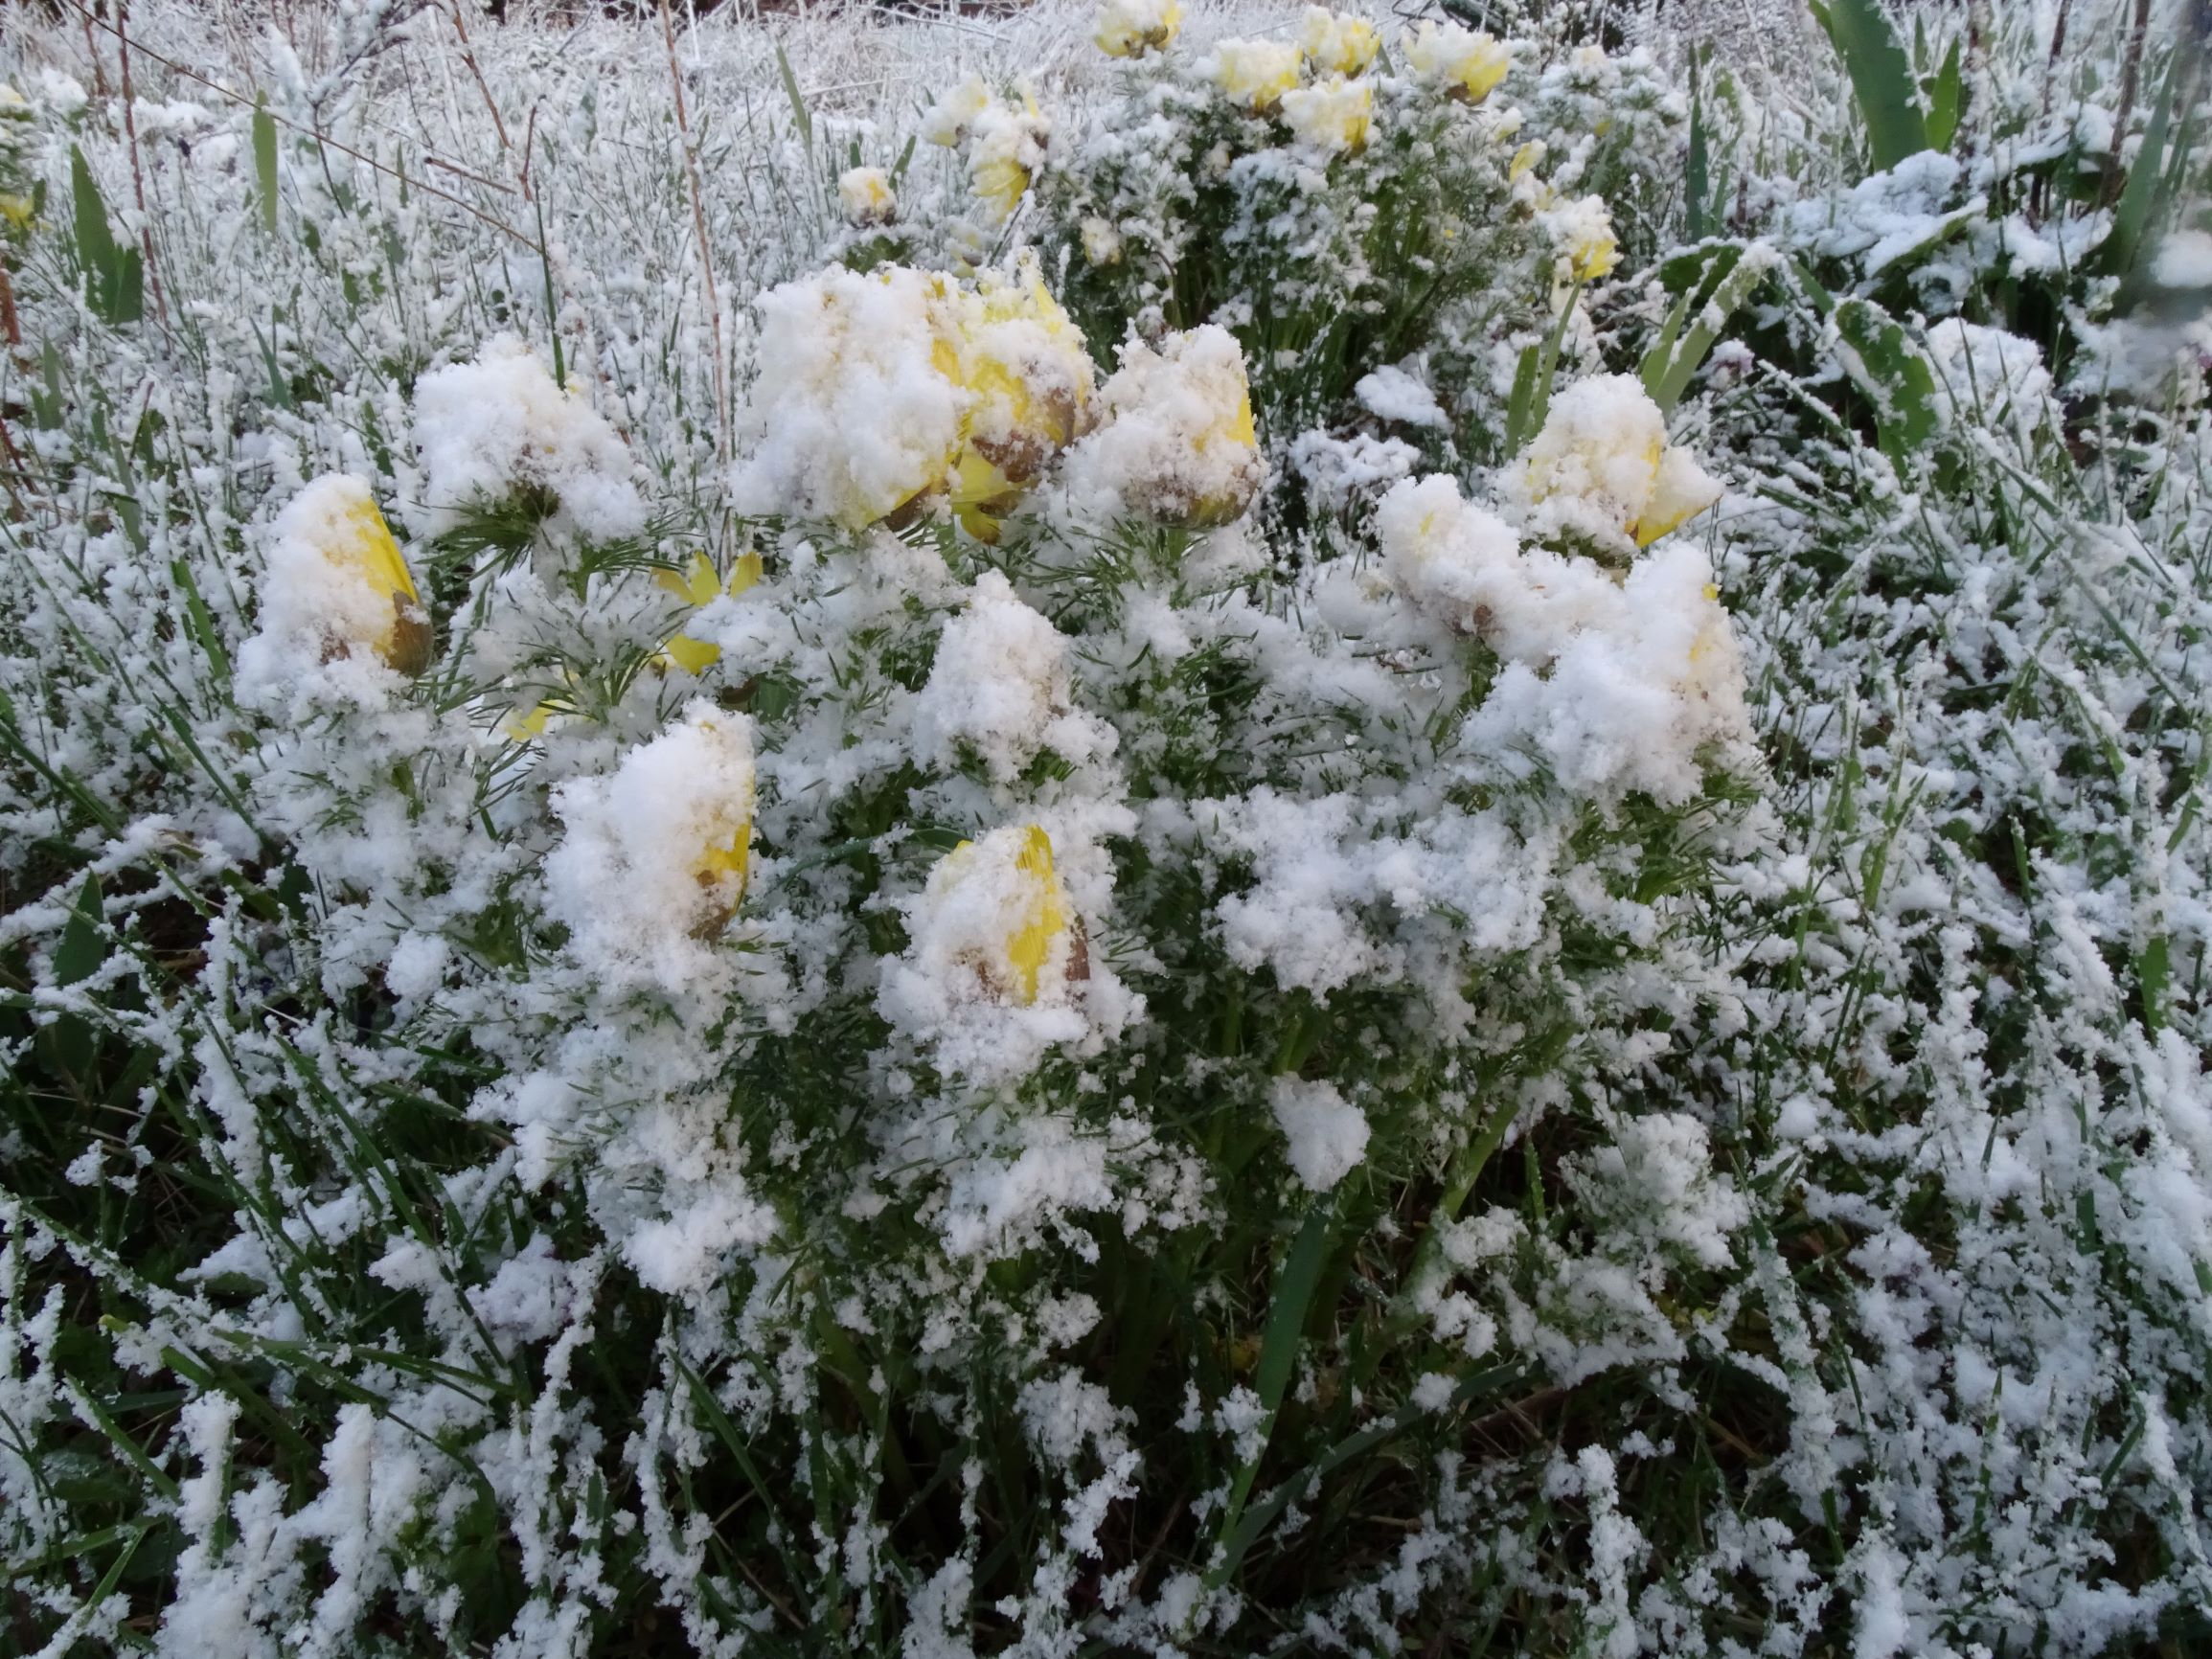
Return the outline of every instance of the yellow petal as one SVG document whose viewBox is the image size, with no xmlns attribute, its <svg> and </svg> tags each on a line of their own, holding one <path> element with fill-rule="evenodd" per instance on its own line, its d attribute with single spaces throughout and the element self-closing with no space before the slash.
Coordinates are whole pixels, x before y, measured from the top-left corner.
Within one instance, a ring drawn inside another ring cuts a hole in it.
<svg viewBox="0 0 2212 1659">
<path fill-rule="evenodd" d="M 1016 859 L 1016 868 L 1029 878 L 1026 898 L 1027 920 L 1007 940 L 1008 958 L 1019 980 L 1019 1002 L 1033 1005 L 1038 993 L 1040 973 L 1048 958 L 1053 940 L 1067 929 L 1068 920 L 1063 892 L 1055 873 L 1050 839 L 1042 829 L 1033 825 L 1027 829 L 1024 847 Z"/>
<path fill-rule="evenodd" d="M 696 606 L 703 605 L 715 598 L 721 586 L 715 567 L 704 552 L 695 552 L 682 571 L 664 567 L 656 573 L 656 582 L 665 590 Z"/>
<path fill-rule="evenodd" d="M 718 661 L 721 653 L 718 647 L 682 634 L 671 637 L 664 647 L 664 655 L 674 666 L 691 674 L 697 675 Z"/>
</svg>

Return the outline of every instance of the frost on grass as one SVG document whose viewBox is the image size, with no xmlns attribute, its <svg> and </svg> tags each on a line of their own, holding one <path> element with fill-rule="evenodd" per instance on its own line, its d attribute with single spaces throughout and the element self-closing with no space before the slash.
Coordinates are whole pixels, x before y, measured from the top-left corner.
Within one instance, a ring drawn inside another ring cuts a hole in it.
<svg viewBox="0 0 2212 1659">
<path fill-rule="evenodd" d="M 611 19 L 424 29 L 373 6 L 255 41 L 193 7 L 132 7 L 135 148 L 82 32 L 26 22 L 1 45 L 0 231 L 23 347 L 0 455 L 14 580 L 0 596 L 0 1567 L 26 1651 L 580 1654 L 640 1642 L 704 1653 L 1401 1652 L 2101 1654 L 2203 1643 L 2212 1140 L 2205 1028 L 2203 224 L 2129 190 L 2132 157 L 2197 177 L 2202 126 L 2156 44 L 2121 113 L 2126 10 L 1927 17 L 1931 140 L 1951 46 L 1968 66 L 1957 142 L 1869 175 L 1845 78 L 1765 86 L 1747 59 L 1678 79 L 1649 17 L 1608 53 L 1553 8 L 1515 39 L 1361 12 L 1053 3 L 987 18 L 705 15 L 675 36 L 690 144 L 671 121 L 668 41 Z M 262 89 L 278 136 L 271 195 L 254 109 L 167 66 Z"/>
</svg>

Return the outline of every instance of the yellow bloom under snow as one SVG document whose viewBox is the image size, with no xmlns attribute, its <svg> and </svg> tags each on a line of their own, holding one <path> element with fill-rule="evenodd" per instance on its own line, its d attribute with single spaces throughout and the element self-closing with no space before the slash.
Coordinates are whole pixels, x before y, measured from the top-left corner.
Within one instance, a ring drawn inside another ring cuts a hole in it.
<svg viewBox="0 0 2212 1659">
<path fill-rule="evenodd" d="M 1177 0 L 1106 0 L 1095 16 L 1093 42 L 1109 57 L 1134 58 L 1166 48 L 1180 31 L 1183 11 Z"/>
<path fill-rule="evenodd" d="M 1336 12 L 1319 6 L 1309 6 L 1303 16 L 1299 43 L 1305 60 L 1318 76 L 1359 76 L 1372 62 L 1380 50 L 1380 37 L 1374 26 L 1363 19 Z"/>
<path fill-rule="evenodd" d="M 969 173 L 971 190 L 995 224 L 1005 224 L 1013 216 L 1044 160 L 1052 123 L 1041 113 L 1033 96 L 1024 92 L 1019 105 L 993 100 L 975 117 L 969 131 Z"/>
<path fill-rule="evenodd" d="M 263 630 L 282 635 L 322 637 L 326 659 L 353 648 L 365 648 L 394 670 L 412 676 L 427 667 L 432 644 L 431 626 L 403 557 L 366 483 L 350 475 L 331 474 L 310 482 L 290 501 L 274 524 L 262 599 Z"/>
<path fill-rule="evenodd" d="M 575 776 L 555 786 L 553 801 L 565 833 L 544 863 L 548 913 L 570 928 L 570 949 L 604 971 L 642 959 L 680 984 L 699 960 L 685 941 L 710 939 L 723 930 L 742 900 L 749 881 L 755 799 L 754 729 L 751 719 L 698 697 L 656 736 L 627 750 L 612 772 Z"/>
<path fill-rule="evenodd" d="M 951 355 L 951 371 L 971 398 L 964 422 L 965 441 L 952 480 L 951 502 L 969 532 L 984 541 L 996 541 L 997 516 L 1087 424 L 1095 376 L 1084 337 L 1046 287 L 1034 259 L 1025 259 L 1011 278 L 986 272 L 968 308 Z"/>
<path fill-rule="evenodd" d="M 1470 31 L 1456 24 L 1425 22 L 1405 45 L 1407 61 L 1419 76 L 1440 85 L 1450 99 L 1478 103 L 1502 81 L 1511 67 L 1509 48 L 1490 34 Z"/>
<path fill-rule="evenodd" d="M 1575 283 L 1598 282 L 1610 273 L 1618 263 L 1618 248 L 1608 209 L 1602 197 L 1594 194 L 1555 207 L 1549 215 L 1552 237 Z"/>
<path fill-rule="evenodd" d="M 1324 82 L 1285 93 L 1281 105 L 1284 118 L 1297 139 L 1311 147 L 1331 153 L 1357 152 L 1364 148 L 1372 130 L 1372 90 L 1368 81 L 1336 76 Z"/>
<path fill-rule="evenodd" d="M 750 589 L 761 578 L 764 563 L 758 551 L 749 550 L 735 560 L 725 583 L 704 552 L 696 552 L 682 571 L 665 568 L 656 573 L 657 584 L 697 609 L 724 593 L 734 597 Z M 688 673 L 699 674 L 720 658 L 720 648 L 679 633 L 672 637 L 663 648 L 666 659 Z"/>
<path fill-rule="evenodd" d="M 1667 443 L 1663 415 L 1635 377 L 1595 376 L 1572 385 L 1553 402 L 1544 426 L 1527 453 L 1525 485 L 1529 500 L 1539 509 L 1539 521 L 1595 536 L 1622 536 L 1638 548 L 1646 547 L 1712 506 L 1723 492 L 1687 449 Z"/>
<path fill-rule="evenodd" d="M 954 148 L 966 139 L 974 122 L 991 102 L 989 89 L 978 76 L 970 75 L 942 96 L 925 115 L 921 135 L 929 142 L 944 148 Z"/>
<path fill-rule="evenodd" d="M 1082 243 L 1086 260 L 1094 266 L 1107 266 L 1119 262 L 1123 255 L 1124 239 L 1113 223 L 1102 216 L 1092 216 L 1083 219 L 1080 228 Z"/>
<path fill-rule="evenodd" d="M 1135 339 L 1124 345 L 1118 369 L 1098 391 L 1099 426 L 1071 448 L 1062 475 L 1071 496 L 1106 515 L 1134 514 L 1188 529 L 1214 528 L 1230 522 L 1245 511 L 1264 478 L 1243 356 L 1236 338 L 1215 324 L 1168 335 L 1156 349 Z"/>
<path fill-rule="evenodd" d="M 1064 888 L 1056 873 L 1051 840 L 1039 826 L 997 830 L 977 841 L 961 841 L 932 871 L 922 900 L 924 926 L 940 951 L 976 975 L 992 998 L 1017 1006 L 1032 1006 L 1048 988 L 1083 977 L 1081 942 Z"/>
<path fill-rule="evenodd" d="M 1304 56 L 1296 44 L 1263 40 L 1230 39 L 1217 43 L 1212 59 L 1211 77 L 1229 100 L 1256 113 L 1271 112 L 1299 81 Z"/>
<path fill-rule="evenodd" d="M 839 175 L 837 186 L 840 205 L 847 222 L 856 228 L 891 223 L 898 217 L 899 206 L 889 174 L 881 168 L 860 167 L 848 170 Z"/>
<path fill-rule="evenodd" d="M 978 538 L 995 539 L 997 518 L 1064 445 L 1087 427 L 1094 375 L 1084 338 L 1045 286 L 1032 259 L 1009 275 L 986 272 L 972 291 L 941 275 L 888 264 L 863 276 L 836 267 L 772 290 L 760 301 L 762 367 L 748 417 L 764 439 L 736 480 L 742 510 L 832 518 L 851 531 L 905 513 L 927 499 L 945 495 Z"/>
</svg>

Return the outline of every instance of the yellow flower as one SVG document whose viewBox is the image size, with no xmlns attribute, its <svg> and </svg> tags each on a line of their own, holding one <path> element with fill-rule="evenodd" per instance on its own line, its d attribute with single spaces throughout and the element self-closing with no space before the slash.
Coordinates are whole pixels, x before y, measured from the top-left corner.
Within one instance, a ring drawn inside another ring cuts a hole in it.
<svg viewBox="0 0 2212 1659">
<path fill-rule="evenodd" d="M 971 180 L 974 193 L 990 211 L 992 220 L 1001 224 L 1010 219 L 1029 187 L 1031 176 L 1030 170 L 1012 158 L 992 157 L 980 160 L 972 170 Z"/>
<path fill-rule="evenodd" d="M 954 464 L 949 491 L 952 508 L 969 533 L 987 543 L 998 539 L 998 519 L 1038 477 L 1047 463 L 1087 427 L 1095 376 L 1084 337 L 1045 285 L 1034 257 L 1025 257 L 1011 279 L 987 271 L 976 295 L 966 297 L 957 332 L 940 365 L 971 398 L 962 424 L 964 444 Z"/>
<path fill-rule="evenodd" d="M 1488 34 L 1471 32 L 1452 23 L 1440 25 L 1425 22 L 1416 35 L 1406 42 L 1407 60 L 1418 74 L 1441 85 L 1448 98 L 1471 103 L 1480 102 L 1503 80 L 1510 67 L 1510 54 L 1506 46 Z"/>
<path fill-rule="evenodd" d="M 1354 77 L 1364 71 L 1377 56 L 1380 41 L 1375 27 L 1364 20 L 1312 5 L 1305 11 L 1300 37 L 1301 52 L 1316 75 Z"/>
<path fill-rule="evenodd" d="M 1646 547 L 1714 505 L 1722 493 L 1721 486 L 1704 472 L 1689 450 L 1670 445 L 1663 450 L 1654 468 L 1652 492 L 1630 529 L 1639 547 Z"/>
<path fill-rule="evenodd" d="M 1283 116 L 1298 140 L 1326 152 L 1357 152 L 1366 146 L 1372 127 L 1372 98 L 1370 85 L 1365 80 L 1352 80 L 1338 75 L 1320 84 L 1295 89 L 1284 95 L 1282 102 Z"/>
<path fill-rule="evenodd" d="M 526 710 L 516 708 L 501 720 L 500 727 L 502 734 L 516 743 L 531 741 L 542 737 L 553 717 L 575 713 L 573 704 L 563 697 L 555 696 L 541 699 Z"/>
<path fill-rule="evenodd" d="M 1229 39 L 1216 45 L 1211 77 L 1230 100 L 1258 114 L 1276 109 L 1284 95 L 1298 84 L 1302 60 L 1300 49 L 1293 44 L 1261 40 Z"/>
<path fill-rule="evenodd" d="M 849 224 L 856 228 L 892 223 L 898 217 L 899 206 L 888 173 L 880 168 L 861 167 L 849 170 L 838 176 L 837 187 L 842 212 Z"/>
<path fill-rule="evenodd" d="M 925 116 L 922 131 L 926 141 L 945 148 L 955 148 L 968 136 L 969 129 L 991 102 L 988 88 L 978 76 L 970 75 L 938 100 Z"/>
<path fill-rule="evenodd" d="M 1604 279 L 1618 263 L 1618 248 L 1608 210 L 1603 198 L 1594 194 L 1554 208 L 1551 218 L 1551 232 L 1574 282 L 1585 284 Z"/>
<path fill-rule="evenodd" d="M 1542 429 L 1527 452 L 1527 499 L 1557 526 L 1603 542 L 1623 538 L 1620 549 L 1646 547 L 1712 506 L 1723 492 L 1687 449 L 1668 444 L 1663 415 L 1635 377 L 1610 375 L 1579 381 L 1554 400 Z"/>
<path fill-rule="evenodd" d="M 408 567 L 365 482 L 350 475 L 331 474 L 310 482 L 289 502 L 274 527 L 279 546 L 271 554 L 268 589 L 263 596 L 264 626 L 321 632 L 328 656 L 351 648 L 364 648 L 403 675 L 420 674 L 429 664 L 432 631 Z"/>
<path fill-rule="evenodd" d="M 1099 391 L 1100 425 L 1070 449 L 1063 476 L 1073 495 L 1098 499 L 1104 512 L 1138 514 L 1192 530 L 1229 524 L 1245 511 L 1264 478 L 1243 351 L 1232 334 L 1211 324 L 1167 336 L 1157 350 L 1135 339 L 1122 347 L 1120 367 Z"/>
<path fill-rule="evenodd" d="M 759 551 L 749 550 L 735 560 L 726 583 L 719 579 L 712 562 L 703 552 L 696 552 L 683 571 L 664 568 L 655 575 L 659 585 L 696 608 L 710 602 L 719 594 L 740 595 L 757 583 L 764 568 Z M 697 675 L 719 659 L 720 648 L 679 633 L 669 640 L 663 650 L 667 660 L 687 672 Z"/>
<path fill-rule="evenodd" d="M 924 898 L 940 913 L 985 914 L 982 938 L 972 940 L 958 953 L 994 996 L 1013 1005 L 1036 1004 L 1058 947 L 1063 977 L 1078 977 L 1078 940 L 1071 936 L 1071 913 L 1066 895 L 1055 870 L 1052 845 L 1044 830 L 1035 825 L 994 831 L 979 843 L 962 840 L 931 873 Z"/>
<path fill-rule="evenodd" d="M 1093 40 L 1108 57 L 1139 58 L 1151 52 L 1164 49 L 1179 33 L 1183 14 L 1178 0 L 1106 0 L 1096 15 Z"/>
<path fill-rule="evenodd" d="M 1080 225 L 1081 238 L 1086 259 L 1093 266 L 1106 266 L 1119 262 L 1123 250 L 1123 237 L 1112 222 L 1101 216 L 1093 216 L 1084 218 Z"/>
<path fill-rule="evenodd" d="M 1517 182 L 1531 171 L 1543 157 L 1547 148 L 1541 140 L 1536 140 L 1522 144 L 1516 150 L 1510 163 L 1508 178 L 1509 184 Z"/>
<path fill-rule="evenodd" d="M 886 264 L 864 277 L 836 267 L 764 296 L 763 362 L 751 416 L 770 440 L 740 477 L 747 509 L 830 518 L 853 532 L 881 521 L 901 522 L 944 495 L 978 538 L 994 539 L 996 519 L 1063 446 L 1087 428 L 1094 375 L 1084 339 L 1044 284 L 1032 256 L 1011 274 L 985 271 L 973 291 L 944 275 Z M 806 434 L 805 442 L 775 445 L 784 429 Z M 919 412 L 891 422 L 887 410 Z"/>
<path fill-rule="evenodd" d="M 1019 205 L 1045 155 L 1052 125 L 1030 94 L 1024 91 L 1020 107 L 998 102 L 991 102 L 972 122 L 969 165 L 970 187 L 996 225 L 1007 222 Z"/>
<path fill-rule="evenodd" d="M 716 714 L 695 714 L 689 721 L 715 749 L 725 770 L 742 776 L 741 788 L 715 800 L 705 811 L 703 843 L 691 871 L 708 901 L 704 925 L 698 931 L 708 934 L 720 930 L 741 902 L 748 885 L 754 794 L 749 724 L 734 724 Z"/>
</svg>

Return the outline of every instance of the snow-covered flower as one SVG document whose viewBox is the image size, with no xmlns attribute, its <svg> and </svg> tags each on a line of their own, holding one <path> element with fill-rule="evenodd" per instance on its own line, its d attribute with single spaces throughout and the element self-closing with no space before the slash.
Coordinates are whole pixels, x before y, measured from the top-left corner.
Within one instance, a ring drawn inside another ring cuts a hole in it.
<svg viewBox="0 0 2212 1659">
<path fill-rule="evenodd" d="M 1440 86 L 1452 99 L 1478 103 L 1503 80 L 1511 65 L 1510 49 L 1489 34 L 1470 31 L 1455 23 L 1424 22 L 1418 32 L 1404 42 L 1407 61 L 1417 74 Z"/>
<path fill-rule="evenodd" d="M 921 131 L 926 141 L 945 148 L 955 148 L 967 138 L 975 121 L 992 102 L 989 89 L 979 77 L 971 74 L 941 96 L 924 116 Z"/>
<path fill-rule="evenodd" d="M 656 962 L 667 978 L 687 961 L 684 943 L 712 936 L 726 924 L 743 898 L 749 874 L 755 784 L 753 728 L 750 716 L 727 713 L 702 697 L 690 703 L 679 721 L 628 752 L 611 775 L 569 779 L 554 791 L 554 806 L 565 825 L 565 837 L 545 861 L 549 910 L 569 927 L 573 944 L 590 958 Z"/>
<path fill-rule="evenodd" d="M 1275 109 L 1286 94 L 1298 84 L 1303 59 L 1301 49 L 1293 43 L 1232 38 L 1216 44 L 1209 65 L 1211 78 L 1230 101 L 1259 114 Z"/>
<path fill-rule="evenodd" d="M 1304 12 L 1298 45 L 1306 62 L 1317 76 L 1358 76 L 1372 63 L 1380 49 L 1380 36 L 1374 26 L 1362 18 L 1333 11 L 1321 6 L 1310 6 Z"/>
<path fill-rule="evenodd" d="M 662 568 L 655 577 L 660 586 L 697 609 L 724 593 L 734 597 L 745 592 L 758 582 L 763 571 L 763 558 L 757 550 L 748 550 L 734 561 L 727 580 L 721 578 L 705 552 L 695 552 L 683 569 Z M 680 633 L 672 637 L 663 648 L 665 658 L 685 671 L 698 675 L 720 658 L 720 648 Z"/>
<path fill-rule="evenodd" d="M 32 104 L 12 86 L 0 82 L 0 216 L 16 232 L 27 228 L 36 213 L 25 166 L 36 123 L 36 113 Z"/>
<path fill-rule="evenodd" d="M 996 537 L 995 518 L 1054 457 L 1087 427 L 1095 375 L 1084 337 L 1046 287 L 1034 259 L 1025 259 L 1011 278 L 986 272 L 974 302 L 963 307 L 953 373 L 971 398 L 965 420 L 966 443 L 956 464 L 952 501 L 971 533 L 988 541 Z"/>
<path fill-rule="evenodd" d="M 865 275 L 838 266 L 770 289 L 755 302 L 759 320 L 759 372 L 747 419 L 760 440 L 734 480 L 741 510 L 831 519 L 852 531 L 891 516 L 924 493 L 942 489 L 961 449 L 969 397 L 954 378 L 964 296 L 948 277 L 888 264 Z"/>
<path fill-rule="evenodd" d="M 1024 91 L 1019 105 L 993 100 L 974 117 L 969 132 L 969 175 L 971 189 L 996 224 L 1010 220 L 1044 161 L 1052 123 L 1040 111 L 1033 96 Z"/>
<path fill-rule="evenodd" d="M 354 651 L 365 652 L 403 674 L 418 674 L 428 665 L 432 628 L 403 557 L 366 483 L 351 475 L 331 473 L 305 485 L 275 520 L 270 532 L 260 606 L 261 637 L 277 652 L 319 661 Z"/>
<path fill-rule="evenodd" d="M 550 526 L 603 540 L 633 535 L 643 528 L 647 514 L 637 486 L 638 465 L 619 432 L 590 406 L 577 385 L 559 386 L 529 344 L 509 333 L 489 339 L 471 362 L 446 366 L 423 375 L 416 388 L 414 443 L 422 459 L 429 532 L 435 535 L 462 520 L 469 510 L 512 498 L 519 491 L 543 491 L 558 505 Z"/>
<path fill-rule="evenodd" d="M 1093 40 L 1102 51 L 1115 57 L 1139 57 L 1168 46 L 1180 31 L 1183 11 L 1177 0 L 1106 0 L 1096 14 Z"/>
<path fill-rule="evenodd" d="M 1124 237 L 1111 221 L 1098 216 L 1083 217 L 1079 228 L 1085 258 L 1095 266 L 1107 266 L 1119 261 L 1123 254 Z"/>
<path fill-rule="evenodd" d="M 1335 76 L 1325 81 L 1288 91 L 1282 99 L 1282 114 L 1299 142 L 1328 153 L 1357 152 L 1365 147 L 1372 127 L 1372 89 L 1368 81 Z"/>
<path fill-rule="evenodd" d="M 1598 281 L 1610 273 L 1618 262 L 1618 247 L 1608 208 L 1602 197 L 1593 194 L 1552 206 L 1546 216 L 1546 225 L 1573 281 L 1584 284 Z"/>
<path fill-rule="evenodd" d="M 883 168 L 856 167 L 844 171 L 838 178 L 837 187 L 841 209 L 848 223 L 857 228 L 892 223 L 898 217 L 899 206 L 889 174 Z"/>
<path fill-rule="evenodd" d="M 961 841 L 932 871 L 911 920 L 918 958 L 971 975 L 992 999 L 1019 1006 L 1064 999 L 1069 986 L 1087 976 L 1087 956 L 1064 890 L 1055 871 L 1051 839 L 1042 828 L 1033 825 L 996 829 L 978 841 Z"/>
<path fill-rule="evenodd" d="M 1644 548 L 1714 504 L 1723 491 L 1688 450 L 1667 443 L 1663 414 L 1633 376 L 1612 375 L 1589 377 L 1568 388 L 1553 401 L 1544 425 L 1523 462 L 1523 485 L 1539 527 L 1575 531 L 1602 542 L 1623 539 Z"/>
<path fill-rule="evenodd" d="M 761 298 L 761 368 L 748 419 L 762 441 L 738 472 L 738 494 L 748 510 L 831 518 L 852 530 L 892 516 L 925 495 L 946 493 L 973 534 L 992 540 L 996 516 L 1087 423 L 1094 374 L 1083 337 L 1044 285 L 1033 261 L 1025 261 L 1011 277 L 987 272 L 972 292 L 944 275 L 887 264 L 864 276 L 837 266 L 771 290 Z"/>
<path fill-rule="evenodd" d="M 1134 339 L 1122 347 L 1120 366 L 1099 390 L 1100 426 L 1070 449 L 1064 476 L 1071 496 L 1103 517 L 1130 512 L 1195 529 L 1224 524 L 1243 513 L 1263 478 L 1243 354 L 1234 336 L 1214 324 L 1168 336 L 1157 350 Z"/>
<path fill-rule="evenodd" d="M 950 769 L 972 758 L 997 784 L 1012 784 L 1041 750 L 1049 749 L 1074 764 L 1112 752 L 1118 739 L 1111 726 L 1076 706 L 1068 641 L 1047 618 L 1022 602 L 1003 573 L 986 570 L 977 579 L 968 606 L 946 624 L 939 639 L 929 677 L 911 704 L 912 751 L 920 761 Z"/>
</svg>

